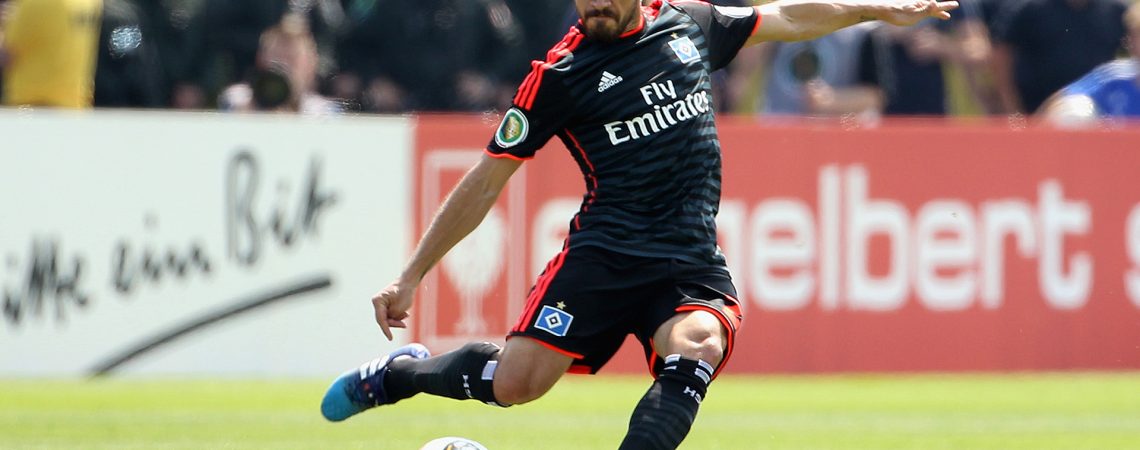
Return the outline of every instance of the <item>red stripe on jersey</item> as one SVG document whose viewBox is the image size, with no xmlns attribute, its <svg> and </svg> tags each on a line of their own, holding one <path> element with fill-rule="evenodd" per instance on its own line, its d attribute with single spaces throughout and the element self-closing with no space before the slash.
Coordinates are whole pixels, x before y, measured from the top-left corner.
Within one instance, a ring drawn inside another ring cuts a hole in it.
<svg viewBox="0 0 1140 450">
<path fill-rule="evenodd" d="M 526 86 L 526 93 L 522 95 L 516 103 L 516 105 L 526 110 L 533 108 L 534 102 L 542 82 L 544 72 L 556 62 L 567 54 L 571 52 L 581 43 L 585 36 L 581 33 L 577 27 L 573 27 L 570 31 L 559 44 L 553 47 L 547 54 L 545 62 L 534 61 L 532 64 L 532 77 L 527 77 L 531 80 L 530 85 Z"/>
<path fill-rule="evenodd" d="M 570 138 L 579 154 L 588 167 L 591 173 L 596 172 L 594 167 L 586 155 L 583 147 L 580 143 L 578 139 L 567 129 L 565 131 L 566 135 Z"/>
<path fill-rule="evenodd" d="M 525 90 L 526 91 L 533 80 L 534 74 L 533 69 L 525 78 L 512 101 L 516 105 L 520 104 L 524 95 Z"/>
<path fill-rule="evenodd" d="M 649 17 L 654 18 L 658 15 L 663 5 L 662 0 L 656 0 L 647 5 L 642 6 L 642 11 L 649 14 Z M 675 3 L 677 0 L 672 1 Z"/>
<path fill-rule="evenodd" d="M 535 76 L 533 88 L 523 100 L 523 102 L 520 106 L 529 111 L 532 107 L 537 96 L 537 91 L 541 84 L 544 72 L 547 66 L 546 64 L 539 64 L 535 70 Z"/>
<path fill-rule="evenodd" d="M 582 206 L 581 213 L 585 213 L 591 204 L 595 202 L 596 198 L 595 193 L 598 186 L 598 182 L 595 174 L 595 169 L 592 163 L 587 156 L 582 146 L 575 136 L 566 128 L 565 133 L 571 141 L 575 150 L 580 156 L 589 169 L 589 171 L 586 175 L 587 180 L 593 187 L 587 186 L 590 197 Z M 576 214 L 574 218 L 574 225 L 576 229 L 580 229 L 580 214 Z"/>
<path fill-rule="evenodd" d="M 528 74 L 523 83 L 520 87 L 513 101 L 515 105 L 522 106 L 525 100 L 534 89 L 537 75 L 541 69 L 542 62 L 537 60 L 531 62 L 532 69 Z M 561 42 L 556 44 L 555 48 L 562 46 L 565 42 Z"/>
<path fill-rule="evenodd" d="M 564 54 L 563 50 L 571 50 L 576 47 L 583 37 L 585 36 L 578 27 L 571 27 L 567 34 L 559 44 L 551 48 L 547 53 L 545 63 L 553 63 Z"/>
<path fill-rule="evenodd" d="M 512 102 L 517 106 L 524 106 L 525 99 L 538 88 L 536 84 L 537 75 L 542 69 L 543 61 L 531 61 L 532 69 L 519 88 Z M 566 47 L 573 39 L 575 35 L 580 33 L 575 26 L 565 35 L 563 39 L 552 47 L 547 53 L 547 62 L 557 51 Z"/>
<path fill-rule="evenodd" d="M 527 78 L 527 84 L 521 88 L 518 96 L 514 104 L 520 107 L 524 107 L 527 98 L 529 98 L 537 89 L 537 84 L 539 76 L 542 70 L 542 62 L 538 61 L 531 61 L 532 69 Z"/>
<path fill-rule="evenodd" d="M 550 283 L 554 277 L 561 268 L 568 252 L 568 240 L 564 244 L 563 250 L 550 261 L 542 274 L 537 281 L 528 299 L 524 310 L 512 331 L 521 332 L 525 330 L 529 324 L 548 288 Z"/>
<path fill-rule="evenodd" d="M 587 178 L 591 183 L 594 187 L 589 191 L 590 197 L 582 207 L 581 213 L 586 213 L 591 205 L 595 202 L 596 198 L 594 193 L 596 189 L 598 184 L 597 179 L 593 174 L 588 174 Z M 576 229 L 580 229 L 580 214 L 576 214 L 574 218 L 574 225 Z"/>
</svg>

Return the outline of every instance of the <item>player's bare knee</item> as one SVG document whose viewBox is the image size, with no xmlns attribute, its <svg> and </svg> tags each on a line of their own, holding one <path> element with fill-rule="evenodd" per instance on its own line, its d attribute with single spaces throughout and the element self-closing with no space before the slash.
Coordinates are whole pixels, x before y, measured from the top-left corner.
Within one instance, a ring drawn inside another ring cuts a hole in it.
<svg viewBox="0 0 1140 450">
<path fill-rule="evenodd" d="M 720 363 L 723 356 L 725 346 L 723 337 L 719 327 L 688 327 L 680 332 L 674 340 L 673 347 L 675 352 L 687 358 L 702 360 L 715 366 Z"/>
</svg>

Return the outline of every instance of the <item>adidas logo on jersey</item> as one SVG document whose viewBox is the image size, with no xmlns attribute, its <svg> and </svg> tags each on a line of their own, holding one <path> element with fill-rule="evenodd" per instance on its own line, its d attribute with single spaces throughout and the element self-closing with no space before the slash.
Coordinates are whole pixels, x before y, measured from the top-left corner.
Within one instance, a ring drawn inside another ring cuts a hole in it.
<svg viewBox="0 0 1140 450">
<path fill-rule="evenodd" d="M 598 87 L 597 91 L 600 93 L 621 82 L 624 79 L 620 76 L 616 76 L 611 73 L 607 71 L 603 71 Z"/>
</svg>

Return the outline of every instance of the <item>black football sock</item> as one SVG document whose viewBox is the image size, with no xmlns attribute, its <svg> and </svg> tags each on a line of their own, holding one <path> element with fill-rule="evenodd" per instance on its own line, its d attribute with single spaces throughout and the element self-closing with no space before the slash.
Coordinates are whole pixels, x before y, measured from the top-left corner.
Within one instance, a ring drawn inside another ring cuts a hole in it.
<svg viewBox="0 0 1140 450">
<path fill-rule="evenodd" d="M 665 363 L 656 380 L 634 409 L 628 430 L 619 450 L 654 450 L 675 449 L 687 435 L 695 419 L 701 402 L 705 395 L 714 370 L 712 366 L 703 361 L 683 358 L 679 355 L 671 355 L 665 359 Z"/>
<path fill-rule="evenodd" d="M 405 399 L 422 392 L 434 395 L 463 400 L 472 398 L 494 405 L 499 405 L 494 398 L 492 380 L 500 347 L 494 344 L 484 343 L 469 343 L 458 349 L 435 357 L 419 360 L 411 358 L 401 358 L 389 363 L 384 382 L 385 392 L 391 402 Z"/>
</svg>

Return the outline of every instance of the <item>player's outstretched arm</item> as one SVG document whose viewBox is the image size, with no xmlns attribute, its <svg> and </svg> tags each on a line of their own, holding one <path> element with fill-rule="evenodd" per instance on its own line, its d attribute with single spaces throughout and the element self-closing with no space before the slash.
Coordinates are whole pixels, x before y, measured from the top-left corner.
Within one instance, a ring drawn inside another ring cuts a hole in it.
<svg viewBox="0 0 1140 450">
<path fill-rule="evenodd" d="M 392 340 L 391 327 L 403 328 L 414 298 L 414 291 L 426 273 L 455 245 L 479 225 L 495 202 L 506 183 L 523 161 L 484 156 L 460 181 L 448 196 L 428 227 L 400 277 L 372 298 L 376 321 L 387 339 Z"/>
<path fill-rule="evenodd" d="M 752 45 L 763 41 L 789 41 L 813 39 L 837 30 L 860 22 L 880 20 L 897 25 L 909 26 L 927 18 L 950 19 L 950 11 L 958 7 L 958 1 L 922 0 L 779 0 L 756 7 L 761 20 L 759 27 L 746 44 Z"/>
</svg>

